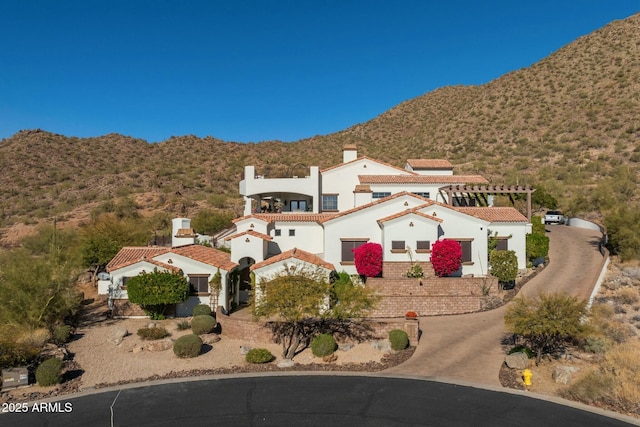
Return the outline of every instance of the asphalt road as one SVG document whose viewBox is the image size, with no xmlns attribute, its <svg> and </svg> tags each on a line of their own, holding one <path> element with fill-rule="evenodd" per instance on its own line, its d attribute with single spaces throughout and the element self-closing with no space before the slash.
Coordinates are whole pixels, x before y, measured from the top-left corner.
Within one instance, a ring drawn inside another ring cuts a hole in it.
<svg viewBox="0 0 640 427">
<path fill-rule="evenodd" d="M 265 376 L 230 379 L 216 379 L 164 384 L 102 393 L 62 401 L 61 405 L 72 404 L 71 412 L 45 415 L 31 412 L 0 415 L 0 425 L 8 427 L 63 426 L 250 426 L 458 426 L 577 426 L 628 426 L 624 421 L 521 395 L 429 381 L 389 378 L 334 376 Z"/>
</svg>

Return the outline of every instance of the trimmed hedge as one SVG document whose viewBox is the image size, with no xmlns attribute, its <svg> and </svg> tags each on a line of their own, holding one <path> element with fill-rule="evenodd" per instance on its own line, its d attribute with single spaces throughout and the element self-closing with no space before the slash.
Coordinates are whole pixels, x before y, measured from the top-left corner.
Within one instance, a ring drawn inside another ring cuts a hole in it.
<svg viewBox="0 0 640 427">
<path fill-rule="evenodd" d="M 312 353 L 318 357 L 322 357 L 330 355 L 334 353 L 337 348 L 337 344 L 335 340 L 332 335 L 328 334 L 320 334 L 313 338 L 311 345 Z"/>
<path fill-rule="evenodd" d="M 408 335 L 404 330 L 396 329 L 389 332 L 389 338 L 390 344 L 392 349 L 397 351 L 402 350 L 408 347 L 409 342 Z"/>
<path fill-rule="evenodd" d="M 248 363 L 259 364 L 271 362 L 274 358 L 273 354 L 269 350 L 262 348 L 255 348 L 257 349 L 252 349 L 246 354 L 245 359 Z"/>
<path fill-rule="evenodd" d="M 190 358 L 197 357 L 201 352 L 203 342 L 201 338 L 197 335 L 193 334 L 189 334 L 178 338 L 174 344 L 173 350 L 175 355 L 181 358 Z"/>
<path fill-rule="evenodd" d="M 216 325 L 216 320 L 213 316 L 207 315 L 199 315 L 193 317 L 191 321 L 191 328 L 194 334 L 199 335 L 206 334 L 212 332 Z"/>
<path fill-rule="evenodd" d="M 55 385 L 60 384 L 62 377 L 62 369 L 64 365 L 62 361 L 56 358 L 50 358 L 41 363 L 36 370 L 36 380 L 39 385 L 46 387 Z"/>
<path fill-rule="evenodd" d="M 192 316 L 206 315 L 213 316 L 212 311 L 209 305 L 203 304 L 199 304 L 194 307 L 192 311 Z"/>
</svg>

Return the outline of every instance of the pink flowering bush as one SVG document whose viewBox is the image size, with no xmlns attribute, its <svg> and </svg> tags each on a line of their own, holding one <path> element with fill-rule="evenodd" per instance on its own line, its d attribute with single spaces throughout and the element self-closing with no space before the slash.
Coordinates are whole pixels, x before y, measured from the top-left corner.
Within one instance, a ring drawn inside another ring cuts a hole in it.
<svg viewBox="0 0 640 427">
<path fill-rule="evenodd" d="M 366 243 L 354 249 L 353 248 L 354 258 L 354 262 L 358 273 L 363 276 L 368 277 L 376 277 L 382 272 L 383 251 L 382 246 L 377 243 Z"/>
<path fill-rule="evenodd" d="M 435 274 L 440 277 L 447 276 L 459 269 L 461 265 L 462 253 L 461 245 L 457 241 L 444 239 L 446 240 L 439 240 L 432 245 L 431 257 L 431 261 Z"/>
</svg>

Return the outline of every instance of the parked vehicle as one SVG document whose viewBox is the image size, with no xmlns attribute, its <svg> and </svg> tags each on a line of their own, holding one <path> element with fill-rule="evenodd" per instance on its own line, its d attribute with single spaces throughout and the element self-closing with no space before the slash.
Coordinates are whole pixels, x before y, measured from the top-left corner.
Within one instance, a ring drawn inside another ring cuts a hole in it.
<svg viewBox="0 0 640 427">
<path fill-rule="evenodd" d="M 565 220 L 565 218 L 561 211 L 554 210 L 552 211 L 547 211 L 544 218 L 544 223 L 547 224 L 564 224 Z"/>
</svg>

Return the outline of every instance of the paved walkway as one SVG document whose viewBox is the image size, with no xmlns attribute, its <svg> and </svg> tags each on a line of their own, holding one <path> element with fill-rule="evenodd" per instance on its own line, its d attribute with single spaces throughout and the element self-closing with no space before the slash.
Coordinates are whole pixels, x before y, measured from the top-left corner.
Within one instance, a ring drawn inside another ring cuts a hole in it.
<svg viewBox="0 0 640 427">
<path fill-rule="evenodd" d="M 498 374 L 505 355 L 502 342 L 511 338 L 504 328 L 503 318 L 507 305 L 491 311 L 464 315 L 425 317 L 420 319 L 422 335 L 414 356 L 404 364 L 391 368 L 385 372 L 396 375 L 421 376 L 488 386 L 500 386 Z M 592 291 L 602 267 L 604 260 L 598 249 L 599 233 L 591 230 L 558 225 L 547 227 L 550 243 L 550 263 L 546 268 L 524 286 L 519 295 L 531 297 L 540 293 L 561 292 L 587 299 Z"/>
</svg>

